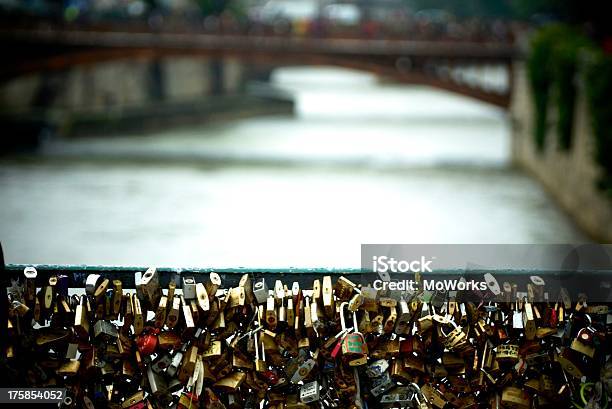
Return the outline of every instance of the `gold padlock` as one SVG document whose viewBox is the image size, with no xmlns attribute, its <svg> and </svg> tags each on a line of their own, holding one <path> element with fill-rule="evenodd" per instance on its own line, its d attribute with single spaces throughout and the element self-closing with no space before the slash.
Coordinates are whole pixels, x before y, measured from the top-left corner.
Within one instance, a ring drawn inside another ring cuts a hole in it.
<svg viewBox="0 0 612 409">
<path fill-rule="evenodd" d="M 229 393 L 235 392 L 245 380 L 246 376 L 245 372 L 233 372 L 221 379 L 214 384 L 213 383 L 213 388 L 220 392 Z"/>
<path fill-rule="evenodd" d="M 531 400 L 528 394 L 523 390 L 517 387 L 509 386 L 504 388 L 502 392 L 501 402 L 503 406 L 512 409 L 529 409 L 531 406 Z"/>
</svg>

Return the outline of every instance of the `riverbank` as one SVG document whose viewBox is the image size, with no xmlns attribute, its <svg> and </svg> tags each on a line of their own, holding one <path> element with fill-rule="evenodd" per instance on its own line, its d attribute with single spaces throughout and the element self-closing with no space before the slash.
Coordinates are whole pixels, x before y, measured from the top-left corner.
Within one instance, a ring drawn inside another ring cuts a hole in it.
<svg viewBox="0 0 612 409">
<path fill-rule="evenodd" d="M 211 96 L 197 100 L 160 102 L 143 106 L 123 107 L 119 109 L 80 111 L 55 109 L 47 112 L 34 111 L 4 117 L 0 116 L 0 124 L 6 132 L 0 147 L 0 152 L 9 152 L 17 150 L 30 150 L 38 148 L 45 139 L 58 137 L 65 138 L 104 136 L 115 137 L 125 134 L 145 134 L 184 127 L 194 126 L 221 121 L 226 121 L 268 115 L 292 115 L 294 111 L 294 101 L 289 95 L 271 87 L 266 88 L 259 85 L 255 90 L 241 94 Z"/>
<path fill-rule="evenodd" d="M 547 142 L 542 151 L 538 151 L 533 136 L 535 113 L 524 64 L 516 64 L 515 69 L 514 93 L 511 111 L 513 121 L 512 154 L 514 162 L 542 184 L 545 189 L 580 228 L 595 241 L 603 243 L 612 243 L 612 200 L 596 187 L 601 170 L 594 159 L 595 140 L 592 133 L 591 120 L 584 94 L 584 90 L 580 88 L 577 95 L 573 129 L 574 141 L 572 150 L 564 150 L 560 148 L 556 132 L 555 119 L 557 115 L 556 105 L 549 106 L 545 138 Z"/>
</svg>

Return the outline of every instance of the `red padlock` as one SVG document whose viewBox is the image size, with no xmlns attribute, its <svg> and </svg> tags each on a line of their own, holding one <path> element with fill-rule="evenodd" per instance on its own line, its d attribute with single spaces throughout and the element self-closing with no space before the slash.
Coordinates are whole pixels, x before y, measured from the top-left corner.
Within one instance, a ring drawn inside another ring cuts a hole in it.
<svg viewBox="0 0 612 409">
<path fill-rule="evenodd" d="M 143 331 L 137 338 L 136 342 L 139 352 L 143 355 L 149 355 L 156 351 L 158 340 L 159 328 L 146 327 Z"/>
</svg>

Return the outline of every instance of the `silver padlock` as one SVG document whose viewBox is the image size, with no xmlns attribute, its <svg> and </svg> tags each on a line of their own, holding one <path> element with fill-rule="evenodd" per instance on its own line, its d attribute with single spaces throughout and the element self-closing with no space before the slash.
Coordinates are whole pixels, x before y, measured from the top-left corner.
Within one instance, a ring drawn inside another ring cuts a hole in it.
<svg viewBox="0 0 612 409">
<path fill-rule="evenodd" d="M 182 280 L 182 286 L 183 296 L 186 300 L 195 299 L 196 299 L 196 282 L 194 278 L 195 277 L 183 277 Z"/>
<path fill-rule="evenodd" d="M 388 361 L 384 359 L 379 359 L 369 365 L 366 369 L 366 375 L 371 378 L 376 378 L 382 376 L 386 372 L 389 367 Z"/>
<path fill-rule="evenodd" d="M 388 372 L 385 372 L 383 376 L 373 379 L 371 393 L 377 397 L 381 395 L 390 389 L 396 384 L 392 381 Z"/>
<path fill-rule="evenodd" d="M 253 286 L 253 293 L 256 299 L 258 304 L 265 304 L 268 297 L 269 291 L 268 287 L 265 281 L 266 280 L 262 278 L 254 283 Z"/>
<path fill-rule="evenodd" d="M 319 385 L 317 381 L 313 381 L 305 384 L 301 387 L 300 392 L 300 398 L 301 402 L 308 404 L 309 403 L 318 401 L 320 398 L 320 390 Z"/>
<path fill-rule="evenodd" d="M 107 343 L 116 340 L 118 337 L 118 333 L 117 329 L 113 324 L 108 321 L 104 320 L 98 320 L 94 325 L 94 338 L 97 340 L 101 340 Z"/>
<path fill-rule="evenodd" d="M 413 407 L 412 403 L 414 400 L 415 392 L 408 388 L 403 388 L 400 390 L 398 390 L 393 393 L 383 395 L 381 399 L 381 404 L 385 406 L 394 407 L 409 408 Z"/>
<path fill-rule="evenodd" d="M 97 274 L 89 274 L 86 279 L 86 280 L 85 286 L 86 294 L 90 296 L 93 296 L 99 284 L 101 279 L 101 275 Z"/>
<path fill-rule="evenodd" d="M 172 362 L 172 357 L 168 354 L 166 353 L 159 356 L 155 359 L 151 365 L 151 367 L 154 372 L 159 373 L 165 370 L 165 369 L 169 367 Z"/>
<path fill-rule="evenodd" d="M 150 392 L 154 395 L 158 395 L 167 393 L 167 388 L 168 386 L 163 376 L 154 372 L 150 365 L 147 369 L 147 378 L 150 389 Z"/>
<path fill-rule="evenodd" d="M 174 377 L 177 373 L 182 361 L 184 353 L 184 349 L 180 351 L 177 351 L 172 357 L 171 362 L 168 367 L 166 371 L 166 374 L 170 377 Z"/>
</svg>

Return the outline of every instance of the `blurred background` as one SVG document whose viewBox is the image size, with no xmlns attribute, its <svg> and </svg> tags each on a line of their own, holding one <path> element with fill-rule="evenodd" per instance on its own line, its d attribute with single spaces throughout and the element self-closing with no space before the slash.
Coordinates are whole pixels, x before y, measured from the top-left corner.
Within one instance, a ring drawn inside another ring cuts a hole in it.
<svg viewBox="0 0 612 409">
<path fill-rule="evenodd" d="M 0 48 L 5 62 L 0 70 L 0 234 L 7 263 L 28 263 L 240 267 L 359 267 L 361 243 L 545 243 L 612 242 L 612 26 L 602 3 L 596 1 L 452 0 L 0 0 Z"/>
</svg>

